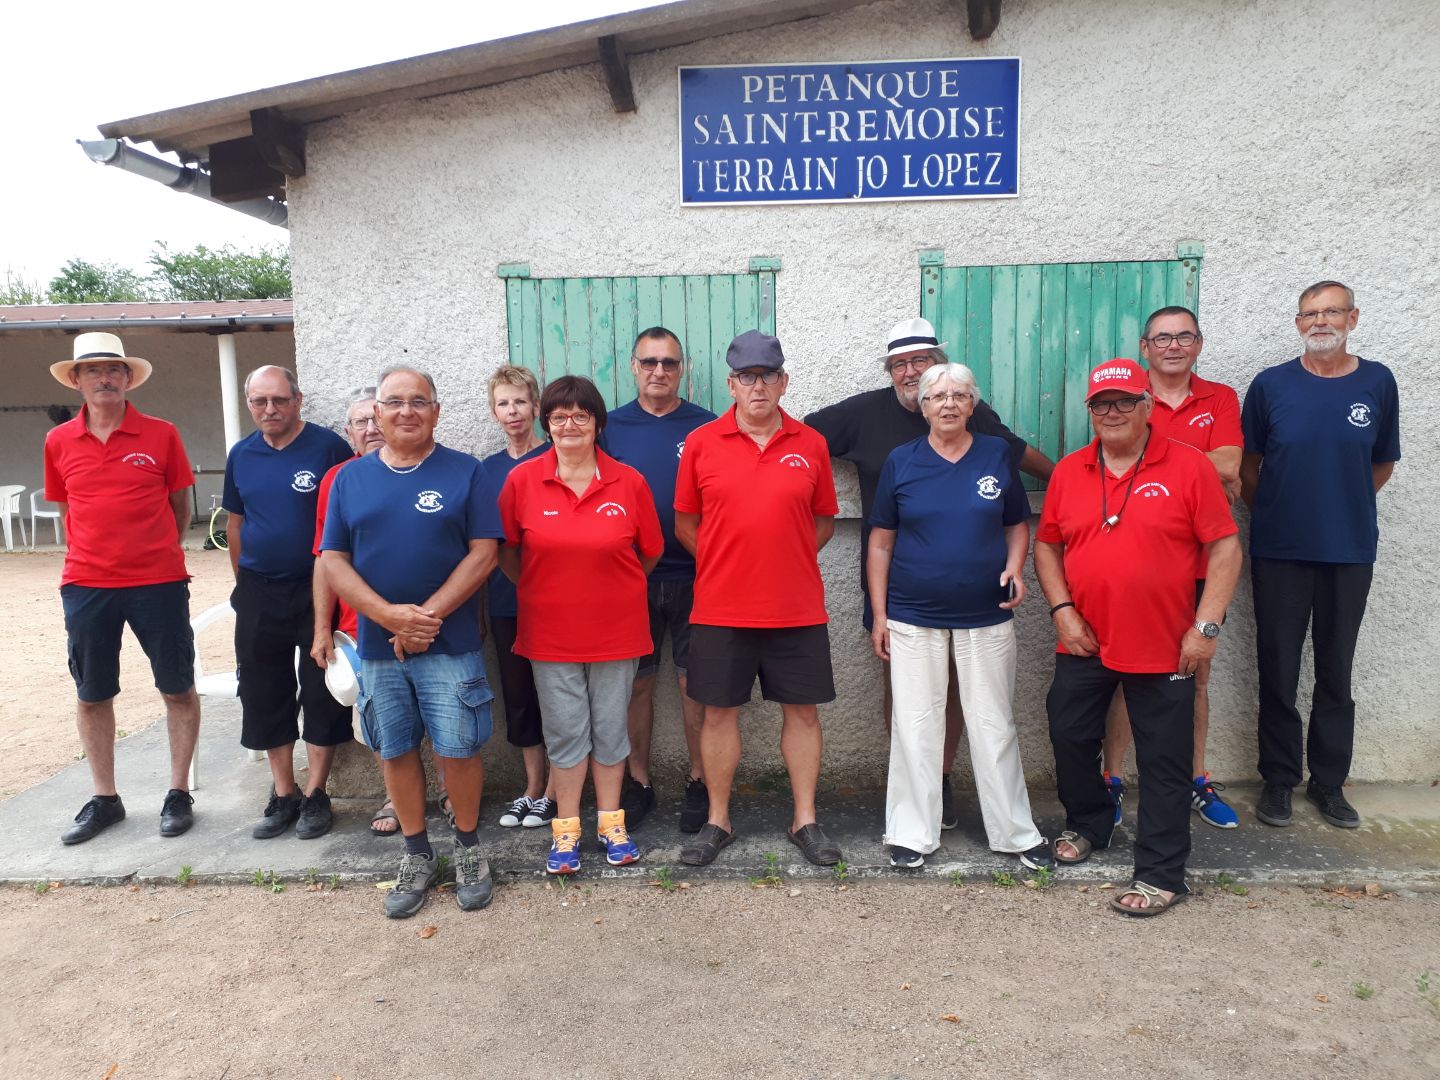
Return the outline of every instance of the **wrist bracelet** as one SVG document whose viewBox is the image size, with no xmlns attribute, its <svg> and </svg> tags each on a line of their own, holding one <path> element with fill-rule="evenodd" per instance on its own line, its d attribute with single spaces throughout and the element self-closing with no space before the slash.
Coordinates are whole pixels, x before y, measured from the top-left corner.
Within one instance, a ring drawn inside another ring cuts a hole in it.
<svg viewBox="0 0 1440 1080">
<path fill-rule="evenodd" d="M 1050 610 L 1050 616 L 1052 617 L 1060 610 L 1069 607 L 1075 607 L 1073 601 L 1068 601 L 1068 600 L 1053 606 Z"/>
</svg>

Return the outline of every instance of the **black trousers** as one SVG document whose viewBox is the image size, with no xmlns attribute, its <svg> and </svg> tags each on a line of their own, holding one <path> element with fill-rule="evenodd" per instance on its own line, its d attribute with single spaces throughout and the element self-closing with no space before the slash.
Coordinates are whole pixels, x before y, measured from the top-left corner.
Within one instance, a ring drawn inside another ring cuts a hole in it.
<svg viewBox="0 0 1440 1080">
<path fill-rule="evenodd" d="M 542 745 L 544 740 L 540 705 L 530 660 L 513 652 L 518 632 L 518 618 L 491 615 L 489 620 L 497 655 L 499 677 L 506 719 L 507 739 L 511 745 L 521 748 Z"/>
<path fill-rule="evenodd" d="M 1321 563 L 1253 558 L 1252 563 L 1259 694 L 1258 727 L 1259 771 L 1264 781 L 1293 788 L 1303 779 L 1302 721 L 1295 701 L 1307 628 L 1312 636 L 1315 678 L 1305 751 L 1311 777 L 1319 786 L 1340 787 L 1348 776 L 1353 752 L 1355 709 L 1351 686 L 1354 655 L 1373 574 L 1372 564 Z"/>
<path fill-rule="evenodd" d="M 1191 772 L 1193 752 L 1194 680 L 1169 674 L 1136 674 L 1105 668 L 1099 658 L 1057 654 L 1055 674 L 1047 699 L 1050 736 L 1055 755 L 1058 795 L 1066 811 L 1066 828 L 1080 834 L 1098 848 L 1108 847 L 1114 828 L 1114 812 L 1102 776 L 1101 757 L 1107 710 L 1117 684 L 1122 687 L 1130 718 L 1139 775 L 1139 806 L 1135 848 L 1135 878 L 1163 890 L 1180 893 L 1188 891 L 1183 874 L 1190 850 Z"/>
</svg>

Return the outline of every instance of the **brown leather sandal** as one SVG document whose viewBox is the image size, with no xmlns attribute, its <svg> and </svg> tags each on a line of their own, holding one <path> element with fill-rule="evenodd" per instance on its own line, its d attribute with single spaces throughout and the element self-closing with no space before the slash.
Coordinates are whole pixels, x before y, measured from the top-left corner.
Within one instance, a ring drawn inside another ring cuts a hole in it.
<svg viewBox="0 0 1440 1080">
<path fill-rule="evenodd" d="M 1091 841 L 1072 830 L 1065 830 L 1054 840 L 1052 848 L 1056 862 L 1068 865 L 1074 865 L 1085 861 L 1093 854 L 1094 847 Z M 1066 857 L 1060 853 L 1059 848 L 1060 843 L 1069 843 L 1077 853 L 1074 857 Z"/>
</svg>

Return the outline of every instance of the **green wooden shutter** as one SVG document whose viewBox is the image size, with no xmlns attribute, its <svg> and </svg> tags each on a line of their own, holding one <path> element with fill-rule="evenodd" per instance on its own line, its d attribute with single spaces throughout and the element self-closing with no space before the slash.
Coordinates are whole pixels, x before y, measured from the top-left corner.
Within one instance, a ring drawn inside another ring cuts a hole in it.
<svg viewBox="0 0 1440 1080">
<path fill-rule="evenodd" d="M 510 362 L 533 369 L 543 384 L 563 374 L 582 374 L 594 380 L 610 408 L 633 399 L 637 391 L 629 363 L 631 345 L 640 330 L 660 324 L 680 336 L 687 359 L 685 398 L 719 413 L 730 403 L 725 386 L 725 352 L 733 337 L 749 328 L 775 334 L 775 275 L 779 268 L 778 259 L 756 258 L 747 273 L 735 274 L 568 278 L 531 278 L 525 264 L 502 265 L 498 273 L 505 279 Z"/>
<path fill-rule="evenodd" d="M 1139 360 L 1138 343 L 1145 317 L 1160 307 L 1180 304 L 1198 312 L 1200 246 L 1188 245 L 1175 260 L 983 266 L 944 266 L 942 251 L 921 253 L 921 316 L 931 321 L 953 361 L 966 363 L 974 371 L 983 396 L 1014 431 L 1055 460 L 1093 438 L 1084 403 L 1087 372 L 1103 360 L 1121 356 Z"/>
</svg>

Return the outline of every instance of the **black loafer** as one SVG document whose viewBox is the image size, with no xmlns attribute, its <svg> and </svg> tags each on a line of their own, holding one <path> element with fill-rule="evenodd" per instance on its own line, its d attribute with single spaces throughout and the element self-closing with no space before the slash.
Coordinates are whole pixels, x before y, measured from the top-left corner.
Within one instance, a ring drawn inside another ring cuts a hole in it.
<svg viewBox="0 0 1440 1080">
<path fill-rule="evenodd" d="M 1341 828 L 1358 828 L 1361 823 L 1360 815 L 1345 799 L 1342 789 L 1338 787 L 1327 787 L 1312 782 L 1307 785 L 1306 798 L 1318 808 L 1323 819 L 1333 826 Z"/>
<path fill-rule="evenodd" d="M 680 861 L 688 865 L 704 866 L 713 862 L 722 849 L 733 843 L 735 836 L 734 830 L 728 831 L 712 823 L 706 823 L 693 838 L 680 849 Z"/>
<path fill-rule="evenodd" d="M 64 845 L 73 845 L 88 841 L 110 826 L 124 820 L 126 813 L 123 804 L 117 796 L 114 802 L 107 801 L 97 796 L 90 799 L 76 816 L 73 825 L 63 833 L 61 839 Z"/>
<path fill-rule="evenodd" d="M 818 823 L 808 823 L 795 832 L 787 834 L 791 842 L 797 846 L 807 861 L 818 866 L 833 866 L 842 860 L 842 853 L 838 846 L 827 838 Z"/>
<path fill-rule="evenodd" d="M 192 827 L 194 820 L 192 809 L 193 799 L 189 792 L 178 789 L 172 789 L 167 792 L 161 809 L 159 831 L 163 837 L 173 837 L 181 835 Z"/>
<path fill-rule="evenodd" d="M 311 795 L 303 797 L 296 827 L 296 836 L 300 839 L 312 839 L 325 835 L 333 828 L 334 818 L 331 803 L 327 793 L 322 789 L 317 789 Z"/>
<path fill-rule="evenodd" d="M 1266 782 L 1263 787 L 1256 809 L 1256 816 L 1261 822 L 1274 827 L 1289 827 L 1293 821 L 1291 802 L 1292 792 L 1290 788 L 1283 785 Z"/>
</svg>

